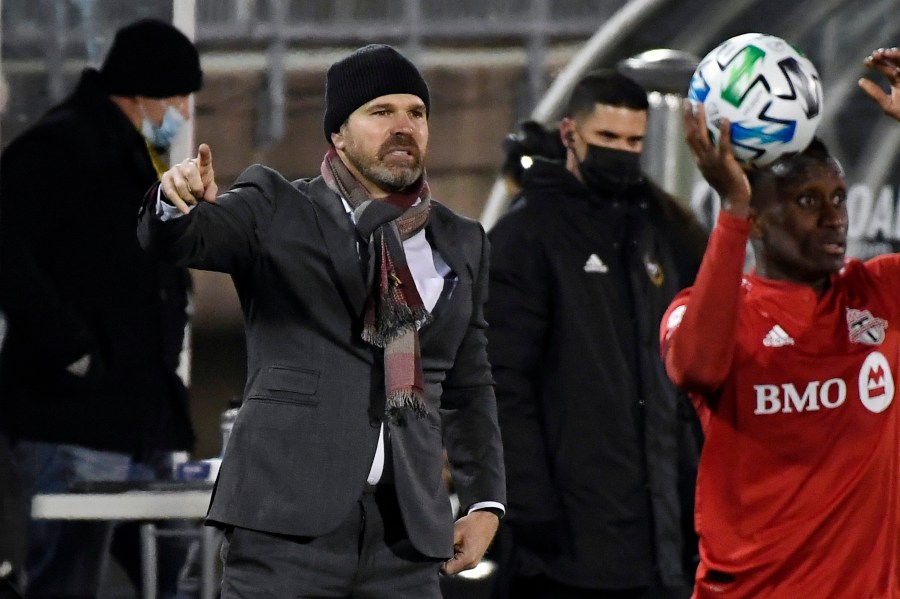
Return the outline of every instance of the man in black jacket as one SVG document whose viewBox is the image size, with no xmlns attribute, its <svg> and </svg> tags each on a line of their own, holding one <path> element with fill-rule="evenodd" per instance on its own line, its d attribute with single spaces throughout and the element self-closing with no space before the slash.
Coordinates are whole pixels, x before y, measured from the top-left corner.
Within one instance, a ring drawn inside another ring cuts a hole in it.
<svg viewBox="0 0 900 599">
<path fill-rule="evenodd" d="M 189 279 L 187 271 L 151 260 L 139 247 L 133 227 L 145 189 L 158 179 L 162 153 L 188 115 L 187 97 L 202 85 L 199 57 L 191 41 L 169 24 L 145 19 L 119 30 L 101 69 L 85 69 L 74 93 L 11 143 L 0 160 L 0 195 L 2 199 L 0 307 L 8 316 L 9 328 L 0 366 L 0 432 L 10 437 L 26 497 L 39 492 L 64 492 L 73 481 L 118 480 L 153 476 L 151 464 L 160 453 L 189 449 L 194 440 L 189 419 L 187 391 L 176 373 L 184 335 Z M 27 561 L 28 597 L 95 597 L 100 566 L 108 544 L 109 528 L 95 523 L 31 522 L 30 553 Z"/>
<path fill-rule="evenodd" d="M 522 201 L 492 229 L 488 349 L 497 385 L 498 410 L 505 452 L 509 504 L 503 539 L 512 543 L 512 560 L 505 560 L 498 593 L 521 599 L 682 597 L 688 595 L 692 546 L 685 544 L 682 515 L 693 508 L 680 499 L 679 487 L 689 490 L 696 457 L 690 410 L 669 382 L 658 357 L 657 326 L 668 303 L 678 290 L 692 283 L 705 246 L 706 234 L 693 217 L 641 173 L 639 162 L 649 111 L 646 93 L 637 84 L 615 72 L 591 72 L 575 86 L 560 132 L 566 148 L 566 163 L 537 159 L 525 175 Z"/>
</svg>

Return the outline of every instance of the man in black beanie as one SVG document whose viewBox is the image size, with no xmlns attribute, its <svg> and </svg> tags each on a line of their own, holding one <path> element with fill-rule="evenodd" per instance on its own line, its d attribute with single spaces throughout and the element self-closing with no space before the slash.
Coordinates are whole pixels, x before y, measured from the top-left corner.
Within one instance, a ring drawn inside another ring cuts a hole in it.
<svg viewBox="0 0 900 599">
<path fill-rule="evenodd" d="M 483 229 L 432 199 L 424 171 L 430 104 L 429 89 L 413 63 L 388 45 L 367 45 L 332 65 L 327 73 L 324 133 L 329 145 L 318 177 L 290 182 L 259 164 L 244 171 L 230 191 L 217 197 L 210 148 L 202 143 L 197 156 L 164 173 L 159 191 L 152 189 L 138 229 L 141 242 L 150 251 L 182 266 L 231 272 L 242 301 L 249 357 L 246 394 L 222 463 L 207 521 L 226 530 L 222 597 L 343 597 L 439 599 L 438 573 L 452 574 L 476 566 L 496 531 L 505 501 L 503 462 L 482 312 L 486 294 L 488 247 Z M 444 446 L 463 513 L 455 524 L 442 473 Z"/>
<path fill-rule="evenodd" d="M 85 68 L 74 92 L 11 143 L 0 159 L 0 199 L 3 219 L 0 223 L 0 307 L 8 316 L 9 327 L 0 365 L 0 433 L 9 436 L 26 497 L 42 492 L 62 492 L 74 483 L 154 477 L 172 451 L 190 449 L 194 443 L 185 385 L 176 373 L 184 335 L 189 277 L 187 271 L 152 259 L 138 246 L 133 222 L 144 193 L 164 169 L 163 153 L 188 116 L 188 98 L 203 83 L 198 53 L 189 39 L 169 24 L 145 19 L 119 30 L 101 69 Z M 29 527 L 30 552 L 27 559 L 28 597 L 96 597 L 100 567 L 109 546 L 109 527 L 102 524 L 34 520 Z"/>
</svg>

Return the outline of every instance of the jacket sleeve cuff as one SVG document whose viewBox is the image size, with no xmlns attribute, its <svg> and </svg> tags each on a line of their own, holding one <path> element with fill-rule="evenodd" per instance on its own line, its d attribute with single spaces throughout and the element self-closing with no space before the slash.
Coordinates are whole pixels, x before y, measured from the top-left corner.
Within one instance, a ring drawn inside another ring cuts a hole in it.
<svg viewBox="0 0 900 599">
<path fill-rule="evenodd" d="M 472 504 L 467 510 L 467 514 L 470 514 L 475 511 L 489 511 L 501 518 L 505 515 L 505 507 L 501 503 L 493 501 L 484 501 Z"/>
</svg>

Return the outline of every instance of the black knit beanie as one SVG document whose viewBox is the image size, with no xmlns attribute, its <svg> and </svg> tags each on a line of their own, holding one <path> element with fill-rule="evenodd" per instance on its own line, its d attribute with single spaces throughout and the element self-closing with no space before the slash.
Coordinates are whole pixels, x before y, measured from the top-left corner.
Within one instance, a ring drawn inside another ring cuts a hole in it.
<svg viewBox="0 0 900 599">
<path fill-rule="evenodd" d="M 159 20 L 143 19 L 118 30 L 100 71 L 105 87 L 110 94 L 126 96 L 143 96 L 158 98 L 189 94 L 198 90 L 202 85 L 202 74 L 198 53 L 192 42 L 174 26 Z"/>
<path fill-rule="evenodd" d="M 384 95 L 405 93 L 417 96 L 424 102 L 427 114 L 430 107 L 430 99 L 428 87 L 415 65 L 391 46 L 380 44 L 371 44 L 358 49 L 348 56 L 331 65 L 327 72 L 326 79 L 324 129 L 326 141 L 331 144 L 331 133 L 338 132 L 341 126 L 356 109 L 374 99 Z"/>
</svg>

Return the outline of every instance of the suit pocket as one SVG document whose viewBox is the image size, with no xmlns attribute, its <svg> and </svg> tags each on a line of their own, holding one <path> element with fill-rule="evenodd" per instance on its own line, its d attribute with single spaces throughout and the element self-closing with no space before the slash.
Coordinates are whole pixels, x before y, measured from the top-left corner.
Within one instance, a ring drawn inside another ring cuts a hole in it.
<svg viewBox="0 0 900 599">
<path fill-rule="evenodd" d="M 320 374 L 318 371 L 295 367 L 280 365 L 272 365 L 265 370 L 248 396 L 249 400 L 255 400 L 296 403 L 313 406 L 318 405 L 319 400 L 313 396 L 317 393 Z"/>
</svg>

